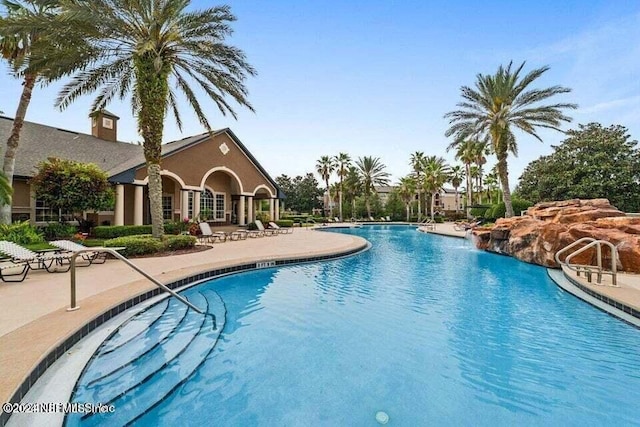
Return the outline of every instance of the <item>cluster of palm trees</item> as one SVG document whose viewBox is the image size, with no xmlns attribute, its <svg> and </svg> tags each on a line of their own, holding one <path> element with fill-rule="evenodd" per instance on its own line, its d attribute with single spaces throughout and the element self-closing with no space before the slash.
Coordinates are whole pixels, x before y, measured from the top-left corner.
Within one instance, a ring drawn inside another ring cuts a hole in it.
<svg viewBox="0 0 640 427">
<path fill-rule="evenodd" d="M 202 10 L 190 10 L 188 0 L 1 0 L 6 13 L 0 19 L 0 51 L 16 76 L 23 80 L 23 89 L 4 156 L 3 171 L 11 185 L 21 129 L 32 93 L 38 82 L 46 84 L 63 77 L 71 76 L 55 102 L 56 107 L 64 109 L 81 96 L 98 92 L 91 108 L 92 112 L 102 110 L 115 98 L 131 100 L 132 114 L 136 117 L 146 160 L 149 179 L 149 193 L 153 236 L 159 238 L 163 233 L 161 166 L 161 147 L 165 118 L 170 111 L 181 130 L 182 122 L 177 105 L 177 93 L 182 94 L 204 127 L 210 131 L 211 127 L 195 90 L 204 93 L 206 99 L 213 102 L 222 114 L 237 116 L 228 99 L 252 110 L 244 83 L 247 77 L 256 73 L 242 51 L 224 42 L 232 31 L 230 25 L 235 19 L 228 6 L 214 7 Z M 2 222 L 10 222 L 11 206 L 7 204 L 0 209 Z"/>
<path fill-rule="evenodd" d="M 325 203 L 325 216 L 331 216 L 332 204 L 337 195 L 339 211 L 339 218 L 343 221 L 343 203 L 346 199 L 352 203 L 352 213 L 355 212 L 356 197 L 363 196 L 368 216 L 371 216 L 371 198 L 375 192 L 375 187 L 389 184 L 389 173 L 385 172 L 386 167 L 378 157 L 364 156 L 353 161 L 347 153 L 340 153 L 335 156 L 323 156 L 316 162 L 316 171 L 324 182 L 329 203 Z M 339 181 L 330 187 L 329 181 L 335 172 Z"/>
</svg>

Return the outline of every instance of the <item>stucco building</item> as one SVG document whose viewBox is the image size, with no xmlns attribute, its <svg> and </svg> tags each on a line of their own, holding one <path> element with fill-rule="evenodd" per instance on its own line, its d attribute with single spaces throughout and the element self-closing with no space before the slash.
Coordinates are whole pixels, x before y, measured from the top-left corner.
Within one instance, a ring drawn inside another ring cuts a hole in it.
<svg viewBox="0 0 640 427">
<path fill-rule="evenodd" d="M 280 201 L 285 197 L 275 182 L 231 130 L 227 128 L 163 144 L 162 149 L 163 218 L 168 221 L 199 217 L 217 224 L 232 224 L 244 225 L 254 220 L 260 211 L 271 219 L 280 219 Z M 14 220 L 29 220 L 35 224 L 55 220 L 70 213 L 55 212 L 35 198 L 28 181 L 36 173 L 38 164 L 50 157 L 56 157 L 96 164 L 107 173 L 115 189 L 116 197 L 114 210 L 95 213 L 84 213 L 98 224 L 127 225 L 140 225 L 150 223 L 147 170 L 141 145 L 119 142 L 117 138 L 118 117 L 107 111 L 92 114 L 90 135 L 29 122 L 24 123 L 16 159 L 12 215 Z M 0 117 L 0 138 L 3 153 L 13 122 L 12 118 Z"/>
</svg>

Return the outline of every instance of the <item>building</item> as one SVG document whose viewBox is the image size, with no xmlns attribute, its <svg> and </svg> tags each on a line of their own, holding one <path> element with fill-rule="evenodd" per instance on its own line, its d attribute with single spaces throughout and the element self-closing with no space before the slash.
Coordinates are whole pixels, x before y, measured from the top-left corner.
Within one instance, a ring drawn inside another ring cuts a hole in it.
<svg viewBox="0 0 640 427">
<path fill-rule="evenodd" d="M 226 128 L 185 138 L 162 145 L 162 199 L 164 218 L 169 221 L 200 217 L 215 223 L 244 225 L 255 220 L 257 211 L 268 215 L 272 219 L 279 219 L 280 201 L 285 197 L 274 181 L 230 129 Z M 150 216 L 147 184 L 148 178 L 142 146 L 117 141 L 117 116 L 103 110 L 91 116 L 91 135 L 25 121 L 21 134 L 15 167 L 12 216 L 14 220 L 29 220 L 34 223 L 44 223 L 69 214 L 53 211 L 34 197 L 28 181 L 36 172 L 39 163 L 51 157 L 55 157 L 95 164 L 108 173 L 116 194 L 114 210 L 96 213 L 84 213 L 97 224 L 134 225 L 150 224 Z M 3 153 L 14 120 L 0 115 L 0 140 Z"/>
<path fill-rule="evenodd" d="M 435 207 L 434 211 L 442 213 L 460 211 L 464 209 L 463 204 L 463 193 L 457 191 L 458 197 L 456 197 L 456 190 L 448 188 L 443 188 L 441 192 L 436 194 L 434 202 Z M 391 186 L 376 186 L 375 189 L 383 205 L 384 206 L 388 200 L 391 193 L 399 187 Z M 429 193 L 426 197 L 427 208 L 429 209 L 430 203 L 431 202 Z M 414 200 L 418 201 L 416 193 Z M 458 209 L 456 209 L 456 200 L 458 204 Z"/>
</svg>

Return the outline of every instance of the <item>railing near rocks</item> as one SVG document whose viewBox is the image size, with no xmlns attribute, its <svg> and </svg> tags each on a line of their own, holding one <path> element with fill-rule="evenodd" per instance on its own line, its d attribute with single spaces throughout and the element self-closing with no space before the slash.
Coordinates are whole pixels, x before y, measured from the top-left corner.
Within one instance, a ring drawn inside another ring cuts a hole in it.
<svg viewBox="0 0 640 427">
<path fill-rule="evenodd" d="M 617 262 L 618 256 L 617 249 L 612 243 L 602 240 L 598 240 L 589 237 L 585 237 L 578 240 L 558 251 L 555 255 L 556 262 L 560 265 L 564 265 L 568 268 L 576 272 L 579 277 L 583 271 L 589 283 L 592 281 L 592 275 L 595 271 L 597 279 L 596 280 L 598 284 L 602 284 L 602 279 L 603 275 L 611 275 L 612 279 L 612 285 L 617 287 Z M 597 266 L 580 264 L 571 264 L 571 259 L 593 247 L 596 247 L 596 256 Z M 607 245 L 611 252 L 611 270 L 604 270 L 602 263 L 602 245 Z M 560 256 L 576 246 L 588 242 L 586 245 L 572 252 L 566 256 L 564 261 L 560 261 Z"/>
</svg>

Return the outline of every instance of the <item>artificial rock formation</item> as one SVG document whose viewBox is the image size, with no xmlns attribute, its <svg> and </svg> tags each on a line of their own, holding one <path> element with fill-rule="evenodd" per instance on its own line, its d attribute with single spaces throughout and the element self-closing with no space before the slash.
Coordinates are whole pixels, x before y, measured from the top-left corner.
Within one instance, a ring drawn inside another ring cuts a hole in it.
<svg viewBox="0 0 640 427">
<path fill-rule="evenodd" d="M 526 216 L 499 219 L 492 228 L 477 228 L 472 232 L 478 248 L 515 257 L 523 261 L 537 264 L 548 267 L 559 267 L 554 258 L 556 252 L 571 243 L 583 237 L 589 237 L 610 242 L 617 246 L 619 258 L 618 270 L 640 273 L 640 218 L 629 217 L 610 204 L 607 199 L 596 199 L 586 200 L 574 199 L 564 201 L 539 203 L 528 209 Z M 584 264 L 595 264 L 595 250 L 590 250 L 575 257 L 572 262 Z M 603 266 L 609 266 L 611 261 L 608 249 L 603 248 Z"/>
</svg>

